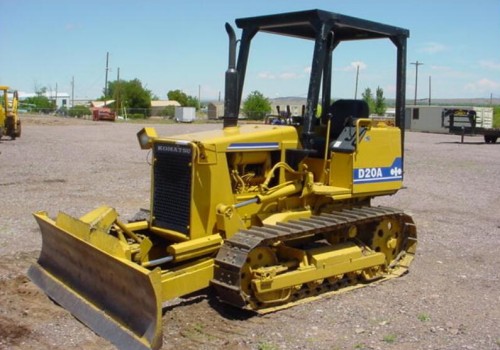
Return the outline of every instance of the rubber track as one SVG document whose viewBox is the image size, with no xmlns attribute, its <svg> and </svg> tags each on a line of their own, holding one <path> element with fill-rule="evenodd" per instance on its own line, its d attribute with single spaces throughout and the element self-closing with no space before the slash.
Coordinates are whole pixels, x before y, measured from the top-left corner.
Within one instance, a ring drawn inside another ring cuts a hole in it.
<svg viewBox="0 0 500 350">
<path fill-rule="evenodd" d="M 325 213 L 306 219 L 293 220 L 275 225 L 265 225 L 261 227 L 255 227 L 237 232 L 234 236 L 224 242 L 215 260 L 214 278 L 212 282 L 221 301 L 242 308 L 248 306 L 244 294 L 240 289 L 240 273 L 250 251 L 258 246 L 269 246 L 278 241 L 284 241 L 300 237 L 341 230 L 349 227 L 354 224 L 365 224 L 388 216 L 395 217 L 405 214 L 400 210 L 387 207 L 366 207 L 349 209 L 337 212 Z"/>
</svg>

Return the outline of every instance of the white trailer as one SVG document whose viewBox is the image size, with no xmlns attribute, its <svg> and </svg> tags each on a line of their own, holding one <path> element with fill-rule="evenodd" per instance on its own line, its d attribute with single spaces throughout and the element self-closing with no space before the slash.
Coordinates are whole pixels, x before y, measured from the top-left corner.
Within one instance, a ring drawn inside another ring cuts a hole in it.
<svg viewBox="0 0 500 350">
<path fill-rule="evenodd" d="M 193 107 L 175 107 L 175 118 L 176 122 L 179 122 L 190 123 L 194 121 L 196 116 L 196 109 Z"/>
</svg>

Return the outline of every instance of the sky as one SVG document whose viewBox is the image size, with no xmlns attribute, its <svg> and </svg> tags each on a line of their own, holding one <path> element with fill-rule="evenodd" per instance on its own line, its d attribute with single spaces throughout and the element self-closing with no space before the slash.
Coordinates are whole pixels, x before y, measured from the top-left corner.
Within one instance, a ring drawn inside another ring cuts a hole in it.
<svg viewBox="0 0 500 350">
<path fill-rule="evenodd" d="M 44 88 L 71 94 L 74 80 L 74 99 L 93 99 L 101 96 L 105 85 L 106 56 L 109 51 L 108 81 L 116 80 L 119 72 L 121 80 L 138 79 L 160 99 L 166 99 L 167 91 L 179 89 L 204 101 L 224 98 L 224 76 L 228 59 L 228 41 L 224 26 L 225 22 L 233 23 L 237 18 L 313 9 L 320 9 L 409 29 L 406 95 L 408 99 L 415 98 L 416 62 L 423 63 L 418 65 L 417 98 L 421 100 L 428 98 L 500 98 L 500 0 L 459 1 L 455 0 L 307 0 L 198 1 L 136 0 L 0 0 L 0 84 L 28 93 Z M 306 97 L 313 49 L 312 41 L 258 33 L 252 43 L 243 96 L 257 89 L 267 97 Z M 374 91 L 380 86 L 388 98 L 394 97 L 396 54 L 395 46 L 389 40 L 371 40 L 359 42 L 341 43 L 333 53 L 333 98 L 352 98 L 369 88 Z M 356 85 L 357 66 L 359 70 L 357 92 Z"/>
</svg>

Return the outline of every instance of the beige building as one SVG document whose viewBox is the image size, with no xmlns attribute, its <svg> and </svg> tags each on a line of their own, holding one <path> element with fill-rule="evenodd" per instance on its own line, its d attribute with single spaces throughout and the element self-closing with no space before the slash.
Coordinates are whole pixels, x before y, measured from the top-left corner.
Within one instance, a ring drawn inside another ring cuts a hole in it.
<svg viewBox="0 0 500 350">
<path fill-rule="evenodd" d="M 156 116 L 161 114 L 165 109 L 165 108 L 170 106 L 173 107 L 181 107 L 180 103 L 174 100 L 152 100 L 151 103 L 151 116 Z"/>
<path fill-rule="evenodd" d="M 212 102 L 208 104 L 207 109 L 207 115 L 209 120 L 211 119 L 213 120 L 221 118 L 224 116 L 224 103 L 222 102 Z"/>
</svg>

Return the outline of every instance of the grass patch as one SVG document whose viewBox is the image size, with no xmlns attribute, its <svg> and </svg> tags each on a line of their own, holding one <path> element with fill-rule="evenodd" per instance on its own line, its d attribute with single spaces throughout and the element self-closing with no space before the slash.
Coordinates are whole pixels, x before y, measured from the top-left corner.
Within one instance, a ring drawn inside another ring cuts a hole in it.
<svg viewBox="0 0 500 350">
<path fill-rule="evenodd" d="M 277 350 L 278 348 L 273 344 L 269 342 L 265 341 L 258 343 L 257 348 L 259 350 Z"/>
<path fill-rule="evenodd" d="M 194 328 L 194 330 L 200 333 L 204 333 L 204 325 L 202 324 L 196 323 L 193 328 Z"/>
<path fill-rule="evenodd" d="M 193 327 L 181 332 L 181 335 L 189 339 L 197 341 L 205 339 L 207 339 L 211 341 L 217 338 L 210 334 L 205 330 L 205 325 L 204 325 L 200 323 L 196 323 L 191 326 Z"/>
<path fill-rule="evenodd" d="M 396 339 L 396 335 L 394 334 L 388 334 L 383 337 L 383 341 L 387 343 L 394 343 Z"/>
<path fill-rule="evenodd" d="M 430 321 L 431 318 L 430 317 L 427 313 L 421 313 L 416 317 L 422 322 L 426 322 Z"/>
</svg>

